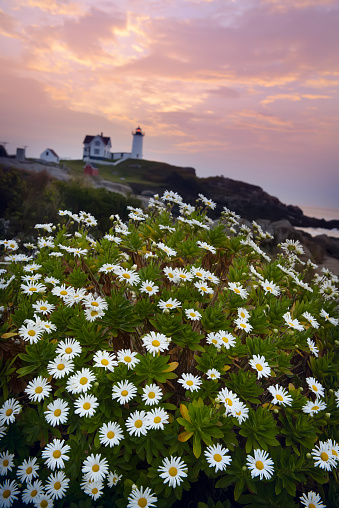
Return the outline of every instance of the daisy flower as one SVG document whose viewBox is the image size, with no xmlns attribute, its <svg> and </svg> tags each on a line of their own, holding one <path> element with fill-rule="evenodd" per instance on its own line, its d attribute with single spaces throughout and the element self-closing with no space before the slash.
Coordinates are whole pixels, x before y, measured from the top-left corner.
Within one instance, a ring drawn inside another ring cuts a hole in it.
<svg viewBox="0 0 339 508">
<path fill-rule="evenodd" d="M 103 265 L 102 265 L 100 269 L 98 270 L 99 272 L 108 273 L 113 272 L 118 269 L 121 268 L 119 265 L 107 263 Z"/>
<path fill-rule="evenodd" d="M 44 493 L 43 493 L 38 496 L 37 497 L 35 502 L 34 503 L 35 508 L 53 508 L 54 502 L 53 504 L 53 499 L 48 495 Z"/>
<path fill-rule="evenodd" d="M 59 286 L 54 286 L 51 291 L 53 295 L 55 295 L 60 297 L 63 299 L 71 294 L 72 294 L 73 287 L 67 287 L 65 286 L 67 285 L 63 284 Z"/>
<path fill-rule="evenodd" d="M 154 282 L 147 280 L 141 284 L 140 289 L 141 292 L 151 295 L 155 294 L 159 292 L 159 286 L 156 286 Z"/>
<path fill-rule="evenodd" d="M 14 501 L 18 499 L 17 495 L 20 491 L 19 490 L 16 482 L 15 481 L 5 480 L 4 483 L 0 484 L 0 506 L 5 508 L 10 507 L 11 507 Z"/>
<path fill-rule="evenodd" d="M 122 349 L 117 352 L 117 358 L 118 362 L 121 362 L 128 366 L 128 369 L 132 369 L 141 361 L 136 357 L 137 353 L 133 352 L 129 349 Z"/>
<path fill-rule="evenodd" d="M 47 368 L 48 373 L 56 379 L 59 379 L 73 372 L 74 368 L 74 364 L 72 360 L 68 359 L 67 359 L 63 356 L 59 355 L 61 356 L 58 356 L 52 361 L 48 363 Z"/>
<path fill-rule="evenodd" d="M 156 243 L 157 247 L 167 254 L 167 256 L 171 257 L 172 256 L 176 256 L 177 252 L 177 251 L 167 246 L 163 243 L 161 242 Z"/>
<path fill-rule="evenodd" d="M 326 409 L 326 405 L 324 402 L 317 399 L 315 402 L 309 401 L 302 407 L 303 412 L 312 416 L 315 414 L 319 413 L 318 412 Z"/>
<path fill-rule="evenodd" d="M 46 493 L 53 499 L 62 499 L 66 494 L 70 480 L 68 479 L 63 471 L 59 471 L 59 472 L 52 474 L 47 478 L 45 486 Z"/>
<path fill-rule="evenodd" d="M 57 398 L 52 402 L 47 405 L 47 411 L 45 411 L 45 419 L 50 425 L 55 426 L 60 424 L 64 424 L 67 422 L 69 410 L 69 406 L 67 402 L 60 398 Z"/>
<path fill-rule="evenodd" d="M 7 431 L 7 427 L 5 426 L 0 426 L 0 439 L 5 436 Z"/>
<path fill-rule="evenodd" d="M 202 382 L 200 378 L 189 373 L 187 374 L 183 373 L 182 375 L 182 379 L 178 379 L 178 383 L 182 384 L 185 389 L 187 390 L 194 391 L 198 390 Z"/>
<path fill-rule="evenodd" d="M 202 280 L 204 280 L 207 278 L 208 272 L 206 272 L 203 268 L 199 267 L 191 267 L 190 271 L 193 275 L 193 276 L 198 278 Z"/>
<path fill-rule="evenodd" d="M 102 317 L 105 313 L 103 310 L 91 308 L 85 308 L 84 312 L 86 320 L 92 322 L 93 322 L 97 319 Z"/>
<path fill-rule="evenodd" d="M 169 422 L 169 418 L 168 414 L 164 409 L 160 408 L 157 408 L 153 409 L 147 413 L 147 417 L 149 426 L 152 429 L 164 429 L 164 424 L 166 424 Z"/>
<path fill-rule="evenodd" d="M 216 248 L 211 245 L 201 241 L 197 241 L 197 245 L 201 248 L 209 251 L 213 254 L 216 254 Z"/>
<path fill-rule="evenodd" d="M 38 476 L 37 472 L 39 468 L 36 458 L 30 458 L 26 460 L 24 460 L 24 462 L 19 466 L 18 467 L 17 472 L 17 476 L 21 482 L 25 481 L 29 484 L 34 478 Z"/>
<path fill-rule="evenodd" d="M 139 283 L 140 282 L 140 278 L 138 274 L 134 270 L 130 270 L 119 267 L 115 272 L 118 277 L 119 281 L 128 283 L 130 285 L 135 285 Z"/>
<path fill-rule="evenodd" d="M 171 456 L 170 458 L 167 457 L 163 460 L 162 465 L 158 469 L 160 477 L 164 479 L 164 483 L 168 483 L 170 487 L 175 487 L 179 485 L 184 481 L 183 478 L 187 477 L 187 467 L 184 461 L 181 461 L 180 458 L 175 457 Z"/>
<path fill-rule="evenodd" d="M 284 314 L 283 317 L 286 323 L 290 328 L 295 329 L 299 331 L 303 331 L 304 329 L 304 328 L 299 322 L 297 319 L 292 319 L 290 312 L 288 312 Z"/>
<path fill-rule="evenodd" d="M 225 470 L 232 460 L 230 456 L 226 454 L 229 451 L 228 448 L 224 448 L 219 444 L 215 444 L 217 445 L 208 446 L 204 453 L 207 461 L 210 467 L 215 467 L 215 473 L 219 470 Z"/>
<path fill-rule="evenodd" d="M 206 279 L 210 282 L 214 284 L 219 284 L 220 281 L 218 277 L 215 276 L 215 275 L 208 271 L 206 271 L 205 276 Z"/>
<path fill-rule="evenodd" d="M 337 326 L 339 321 L 337 318 L 331 317 L 329 315 L 323 308 L 320 312 L 320 315 L 326 319 L 328 321 L 335 326 Z"/>
<path fill-rule="evenodd" d="M 118 475 L 115 470 L 114 472 L 109 472 L 109 473 L 107 477 L 107 483 L 108 487 L 113 488 L 111 487 L 116 486 L 119 481 L 122 477 L 122 475 Z"/>
<path fill-rule="evenodd" d="M 94 415 L 96 409 L 99 405 L 97 397 L 90 395 L 84 394 L 86 395 L 81 395 L 78 399 L 74 401 L 74 405 L 75 409 L 74 413 L 79 414 L 81 418 L 82 417 L 90 417 Z"/>
<path fill-rule="evenodd" d="M 32 304 L 32 306 L 36 313 L 37 312 L 41 313 L 44 315 L 51 313 L 55 308 L 55 305 L 49 304 L 49 303 L 42 300 L 40 300 Z"/>
<path fill-rule="evenodd" d="M 104 479 L 108 472 L 108 463 L 105 458 L 101 458 L 100 454 L 96 455 L 92 454 L 84 460 L 82 468 L 82 472 L 87 476 L 85 477 L 93 481 L 98 481 Z"/>
<path fill-rule="evenodd" d="M 229 289 L 231 289 L 233 291 L 243 299 L 247 298 L 248 296 L 248 291 L 244 289 L 242 285 L 241 286 L 239 282 L 230 282 L 228 283 Z"/>
<path fill-rule="evenodd" d="M 250 314 L 249 313 L 246 309 L 242 307 L 238 307 L 237 311 L 238 317 L 239 318 L 244 321 L 246 321 L 250 318 Z"/>
<path fill-rule="evenodd" d="M 86 294 L 86 290 L 82 288 L 81 289 L 77 288 L 72 288 L 72 289 L 68 295 L 63 298 L 64 303 L 69 307 L 71 307 L 75 304 L 81 302 L 85 298 Z"/>
<path fill-rule="evenodd" d="M 313 316 L 308 312 L 305 312 L 302 314 L 311 325 L 313 327 L 317 329 L 320 325 L 319 324 Z"/>
<path fill-rule="evenodd" d="M 53 470 L 57 468 L 63 469 L 65 466 L 64 461 L 68 461 L 69 457 L 66 453 L 70 451 L 70 446 L 65 444 L 65 440 L 54 439 L 53 442 L 46 445 L 42 452 L 42 458 L 47 460 L 44 461 L 48 467 Z"/>
<path fill-rule="evenodd" d="M 32 483 L 28 483 L 26 488 L 23 490 L 22 495 L 22 501 L 26 504 L 32 503 L 36 501 L 44 492 L 44 488 L 41 481 L 40 480 L 36 480 Z"/>
<path fill-rule="evenodd" d="M 162 390 L 155 384 L 149 384 L 151 385 L 147 385 L 143 388 L 143 392 L 142 399 L 146 405 L 155 405 L 159 403 L 163 395 Z"/>
<path fill-rule="evenodd" d="M 234 322 L 237 328 L 242 330 L 248 333 L 253 329 L 252 325 L 242 318 L 237 318 Z"/>
<path fill-rule="evenodd" d="M 152 331 L 148 334 L 142 337 L 143 344 L 147 351 L 152 353 L 154 357 L 157 353 L 162 352 L 168 349 L 170 340 L 163 334 Z"/>
<path fill-rule="evenodd" d="M 258 449 L 254 449 L 254 457 L 250 455 L 247 458 L 247 466 L 251 473 L 252 478 L 260 476 L 260 480 L 264 479 L 270 479 L 274 472 L 274 464 L 273 460 L 269 457 L 268 452 Z"/>
<path fill-rule="evenodd" d="M 31 381 L 30 381 L 25 390 L 25 393 L 27 393 L 30 400 L 36 401 L 40 402 L 42 400 L 46 397 L 48 397 L 52 389 L 51 385 L 46 381 L 48 380 L 39 376 Z"/>
<path fill-rule="evenodd" d="M 104 423 L 99 430 L 99 437 L 100 443 L 105 446 L 109 446 L 111 447 L 119 444 L 124 437 L 122 429 L 118 423 L 112 422 Z"/>
<path fill-rule="evenodd" d="M 0 410 L 0 425 L 12 423 L 15 421 L 15 415 L 19 414 L 21 412 L 22 406 L 13 398 L 11 398 L 6 401 L 3 404 Z"/>
<path fill-rule="evenodd" d="M 192 308 L 185 310 L 186 317 L 187 319 L 195 321 L 196 320 L 200 320 L 200 319 L 202 316 L 200 312 L 196 311 Z"/>
<path fill-rule="evenodd" d="M 107 310 L 108 306 L 108 305 L 105 299 L 96 295 L 90 294 L 86 294 L 88 295 L 85 295 L 82 302 L 86 307 L 97 310 Z"/>
<path fill-rule="evenodd" d="M 174 276 L 175 282 L 186 281 L 190 281 L 193 279 L 193 275 L 189 272 L 186 270 L 182 268 L 175 268 L 174 271 Z"/>
<path fill-rule="evenodd" d="M 163 270 L 163 271 L 168 279 L 173 282 L 177 281 L 176 280 L 176 274 L 175 269 L 173 269 L 170 267 L 165 267 Z"/>
<path fill-rule="evenodd" d="M 217 349 L 220 349 L 221 345 L 220 340 L 218 334 L 214 332 L 210 332 L 207 336 L 206 339 L 206 343 L 214 345 Z"/>
<path fill-rule="evenodd" d="M 273 281 L 268 281 L 268 279 L 265 279 L 265 281 L 260 281 L 260 284 L 263 288 L 266 294 L 269 293 L 273 294 L 275 296 L 279 296 L 280 292 L 280 288 L 275 284 L 274 285 Z"/>
<path fill-rule="evenodd" d="M 314 341 L 313 341 L 309 338 L 307 338 L 307 343 L 310 350 L 317 358 L 318 356 L 319 350 L 315 345 Z"/>
<path fill-rule="evenodd" d="M 115 360 L 115 355 L 112 353 L 105 351 L 99 351 L 93 356 L 94 366 L 95 367 L 101 367 L 106 369 L 110 371 L 113 371 L 115 366 L 119 365 L 118 364 Z"/>
<path fill-rule="evenodd" d="M 171 310 L 176 308 L 181 307 L 181 303 L 176 299 L 175 298 L 173 299 L 171 298 L 165 301 L 161 300 L 159 300 L 157 306 L 165 312 L 167 310 Z"/>
<path fill-rule="evenodd" d="M 206 198 L 203 194 L 199 193 L 198 195 L 200 200 L 207 206 L 212 209 L 214 209 L 216 207 L 216 203 L 214 202 L 210 199 Z"/>
<path fill-rule="evenodd" d="M 96 378 L 90 369 L 84 368 L 80 371 L 77 371 L 75 374 L 68 378 L 67 385 L 66 383 L 66 388 L 70 393 L 75 394 L 83 392 L 87 392 L 91 387 Z"/>
<path fill-rule="evenodd" d="M 0 474 L 1 476 L 5 476 L 10 471 L 12 471 L 12 467 L 14 466 L 13 457 L 14 459 L 14 454 L 11 454 L 7 451 L 5 451 L 0 453 Z"/>
<path fill-rule="evenodd" d="M 137 389 L 133 383 L 126 381 L 120 381 L 115 385 L 113 386 L 112 393 L 112 399 L 116 399 L 118 400 L 120 404 L 125 404 L 129 402 L 130 400 L 134 398 L 137 392 Z"/>
<path fill-rule="evenodd" d="M 95 481 L 91 482 L 87 482 L 84 486 L 83 489 L 86 494 L 91 496 L 93 500 L 97 499 L 103 494 L 102 490 L 104 487 L 102 481 Z"/>
<path fill-rule="evenodd" d="M 56 326 L 52 323 L 50 321 L 46 321 L 42 320 L 36 315 L 34 315 L 35 319 L 36 319 L 36 323 L 42 327 L 42 329 L 48 333 L 52 333 L 51 332 L 56 330 Z"/>
<path fill-rule="evenodd" d="M 311 492 L 305 493 L 299 498 L 301 503 L 307 508 L 327 508 L 325 507 L 327 506 L 322 503 L 320 495 L 315 493 L 314 491 L 309 491 Z"/>
<path fill-rule="evenodd" d="M 234 336 L 230 333 L 227 332 L 223 330 L 219 330 L 216 335 L 219 341 L 219 344 L 223 346 L 227 349 L 234 346 L 236 342 L 236 340 Z"/>
<path fill-rule="evenodd" d="M 315 378 L 311 377 L 307 377 L 306 380 L 310 390 L 315 394 L 317 398 L 319 397 L 323 397 L 325 394 L 325 390 L 324 388 Z"/>
<path fill-rule="evenodd" d="M 221 375 L 219 371 L 215 369 L 209 369 L 206 373 L 208 379 L 216 380 L 220 378 Z"/>
<path fill-rule="evenodd" d="M 136 488 L 133 488 L 131 493 L 128 497 L 128 501 L 127 508 L 141 508 L 139 507 L 148 508 L 155 507 L 155 503 L 157 502 L 157 497 L 153 495 L 149 488 L 144 489 L 142 486 L 140 489 Z"/>
<path fill-rule="evenodd" d="M 248 416 L 249 411 L 249 408 L 243 403 L 239 401 L 235 406 L 234 409 L 233 415 L 236 419 L 237 418 L 239 424 L 248 419 L 249 415 Z"/>
<path fill-rule="evenodd" d="M 329 446 L 328 442 L 319 441 L 319 444 L 315 446 L 311 453 L 313 458 L 315 461 L 314 466 L 319 467 L 327 471 L 331 471 L 336 465 L 336 458 L 333 456 L 331 448 Z"/>
<path fill-rule="evenodd" d="M 236 408 L 237 408 L 240 401 L 236 394 L 227 388 L 225 387 L 219 391 L 218 396 L 220 400 L 224 405 L 225 403 L 225 415 L 230 414 L 234 415 Z"/>
<path fill-rule="evenodd" d="M 131 436 L 135 434 L 139 438 L 141 434 L 146 435 L 149 428 L 149 421 L 145 412 L 146 411 L 136 411 L 129 416 L 126 421 L 126 426 L 128 431 Z"/>
<path fill-rule="evenodd" d="M 34 293 L 41 293 L 45 292 L 46 288 L 43 284 L 32 281 L 30 281 L 26 284 L 28 285 L 23 284 L 22 283 L 20 287 L 22 290 L 22 292 L 28 295 L 30 295 Z"/>
<path fill-rule="evenodd" d="M 339 460 L 339 445 L 336 441 L 329 439 L 326 442 L 326 443 L 331 451 L 332 453 L 333 458 L 337 461 Z"/>
<path fill-rule="evenodd" d="M 253 355 L 253 357 L 249 362 L 250 366 L 257 371 L 258 379 L 262 377 L 269 377 L 270 375 L 271 370 L 268 364 L 265 360 L 265 356 Z"/>
<path fill-rule="evenodd" d="M 272 403 L 274 404 L 278 404 L 283 406 L 288 405 L 286 406 L 291 406 L 292 404 L 292 398 L 285 389 L 277 384 L 274 386 L 269 386 L 267 389 L 271 394 L 273 397 Z"/>
<path fill-rule="evenodd" d="M 80 343 L 74 339 L 70 338 L 66 338 L 65 340 L 59 342 L 56 350 L 56 354 L 61 356 L 69 360 L 75 358 L 73 357 L 78 356 L 81 354 L 82 350 Z"/>
<path fill-rule="evenodd" d="M 208 294 L 213 294 L 213 289 L 207 286 L 206 283 L 197 281 L 199 282 L 195 282 L 194 285 L 198 290 L 201 295 Z"/>
<path fill-rule="evenodd" d="M 22 339 L 31 343 L 29 344 L 33 344 L 39 341 L 44 332 L 44 330 L 41 325 L 37 323 L 32 320 L 28 320 L 28 322 L 26 325 L 22 325 L 19 329 L 18 332 Z"/>
</svg>

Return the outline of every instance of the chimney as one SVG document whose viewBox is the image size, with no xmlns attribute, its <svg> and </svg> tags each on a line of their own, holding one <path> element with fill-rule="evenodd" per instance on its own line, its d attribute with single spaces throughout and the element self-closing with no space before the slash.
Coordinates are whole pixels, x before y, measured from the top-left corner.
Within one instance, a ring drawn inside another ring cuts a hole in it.
<svg viewBox="0 0 339 508">
<path fill-rule="evenodd" d="M 101 137 L 103 137 L 103 132 L 101 132 Z"/>
</svg>

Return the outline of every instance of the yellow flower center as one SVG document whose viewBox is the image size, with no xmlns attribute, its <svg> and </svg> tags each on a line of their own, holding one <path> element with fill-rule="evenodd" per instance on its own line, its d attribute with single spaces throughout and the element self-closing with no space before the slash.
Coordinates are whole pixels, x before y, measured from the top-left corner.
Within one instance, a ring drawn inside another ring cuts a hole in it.
<svg viewBox="0 0 339 508">
<path fill-rule="evenodd" d="M 245 313 L 241 312 L 240 311 L 240 316 L 241 318 L 245 318 Z"/>
<path fill-rule="evenodd" d="M 277 394 L 276 397 L 277 400 L 282 401 L 283 401 L 283 397 L 279 394 Z"/>
<path fill-rule="evenodd" d="M 97 488 L 93 488 L 92 490 L 92 494 L 95 495 L 98 493 L 98 489 Z"/>
<path fill-rule="evenodd" d="M 169 303 L 168 303 L 164 306 L 168 308 L 174 307 L 173 306 L 173 304 Z"/>
<path fill-rule="evenodd" d="M 127 279 L 130 279 L 130 275 L 126 273 L 125 273 L 121 275 L 123 276 L 123 277 Z"/>
<path fill-rule="evenodd" d="M 107 434 L 107 438 L 109 439 L 113 439 L 115 435 L 116 434 L 112 431 L 109 431 Z"/>
<path fill-rule="evenodd" d="M 322 452 L 320 455 L 321 460 L 326 461 L 324 462 L 328 461 L 329 457 L 327 453 L 326 452 Z"/>
<path fill-rule="evenodd" d="M 211 378 L 215 378 L 215 374 L 213 372 L 210 376 Z"/>
<path fill-rule="evenodd" d="M 190 316 L 195 317 L 196 317 L 196 315 L 193 311 L 192 313 L 191 311 Z"/>
<path fill-rule="evenodd" d="M 36 335 L 36 332 L 33 330 L 29 330 L 28 333 L 28 335 L 32 337 Z"/>
<path fill-rule="evenodd" d="M 238 288 L 234 288 L 234 291 L 239 294 L 240 294 L 240 290 Z"/>
<path fill-rule="evenodd" d="M 60 295 L 65 296 L 69 293 L 68 292 L 64 290 L 63 289 L 60 293 Z"/>
<path fill-rule="evenodd" d="M 148 395 L 149 398 L 152 399 L 155 397 L 155 393 L 153 392 L 149 392 Z"/>
<path fill-rule="evenodd" d="M 59 417 L 61 414 L 61 410 L 60 409 L 56 409 L 54 412 L 54 416 L 57 417 Z"/>
<path fill-rule="evenodd" d="M 136 428 L 140 428 L 141 427 L 143 423 L 142 420 L 136 420 L 135 422 L 135 426 Z"/>
<path fill-rule="evenodd" d="M 42 502 L 41 500 L 40 507 L 43 508 L 47 508 L 48 506 L 48 502 L 47 500 L 43 500 Z"/>
<path fill-rule="evenodd" d="M 9 462 L 6 458 L 3 462 L 3 466 L 6 467 L 9 465 Z"/>
<path fill-rule="evenodd" d="M 92 467 L 92 471 L 94 472 L 98 472 L 99 470 L 100 469 L 98 464 L 94 464 Z"/>
<path fill-rule="evenodd" d="M 193 381 L 191 380 L 187 380 L 186 383 L 188 386 L 192 386 L 193 385 Z"/>
<path fill-rule="evenodd" d="M 259 371 L 262 371 L 263 370 L 263 366 L 261 364 L 257 363 L 256 365 L 256 369 Z"/>
<path fill-rule="evenodd" d="M 318 391 L 318 390 L 317 386 L 313 385 L 312 384 L 312 388 L 314 391 Z"/>
<path fill-rule="evenodd" d="M 40 310 L 44 311 L 48 309 L 47 308 L 46 306 L 42 306 L 41 305 Z"/>
<path fill-rule="evenodd" d="M 6 499 L 10 497 L 11 493 L 11 491 L 7 489 L 3 492 L 3 494 L 2 495 L 4 499 Z"/>
<path fill-rule="evenodd" d="M 58 480 L 54 485 L 54 489 L 57 490 L 59 490 L 61 488 L 61 484 Z"/>
<path fill-rule="evenodd" d="M 26 470 L 26 474 L 28 474 L 28 475 L 32 473 L 33 470 L 32 467 L 28 467 Z"/>
<path fill-rule="evenodd" d="M 85 402 L 83 405 L 83 409 L 88 410 L 91 408 L 91 404 L 89 402 Z"/>
<path fill-rule="evenodd" d="M 101 362 L 102 365 L 107 366 L 109 363 L 107 359 L 102 359 Z"/>
<path fill-rule="evenodd" d="M 94 301 L 95 302 L 91 302 L 91 305 L 97 307 L 99 306 L 98 302 Z"/>
<path fill-rule="evenodd" d="M 41 386 L 39 386 L 35 388 L 35 393 L 39 394 L 42 393 L 43 389 Z"/>
<path fill-rule="evenodd" d="M 314 503 L 310 503 L 309 506 L 309 508 L 316 508 L 316 504 L 315 506 Z"/>
<path fill-rule="evenodd" d="M 319 410 L 319 406 L 316 405 L 312 407 L 311 410 L 314 411 Z"/>
<path fill-rule="evenodd" d="M 98 316 L 98 312 L 94 310 L 92 310 L 90 314 L 91 314 L 92 317 L 96 316 L 97 314 Z"/>
<path fill-rule="evenodd" d="M 222 460 L 222 456 L 220 454 L 216 454 L 214 455 L 214 459 L 216 462 L 220 462 Z"/>
<path fill-rule="evenodd" d="M 146 290 L 150 292 L 151 292 L 153 288 L 150 286 L 146 286 Z"/>
<path fill-rule="evenodd" d="M 222 336 L 222 341 L 226 343 L 230 342 L 229 341 L 227 337 L 225 335 L 223 338 Z"/>
<path fill-rule="evenodd" d="M 147 505 L 147 500 L 144 498 L 140 498 L 138 501 L 138 506 L 141 508 L 145 508 Z"/>
<path fill-rule="evenodd" d="M 268 286 L 266 286 L 266 290 L 271 292 L 272 290 L 272 288 Z"/>
<path fill-rule="evenodd" d="M 233 404 L 233 402 L 230 398 L 226 398 L 225 401 L 226 404 L 230 406 L 234 405 Z"/>
<path fill-rule="evenodd" d="M 128 363 L 131 362 L 131 357 L 127 356 L 125 356 L 124 359 L 124 361 Z"/>
<path fill-rule="evenodd" d="M 5 414 L 7 415 L 5 416 L 10 416 L 12 413 L 13 411 L 10 407 L 9 409 L 7 409 Z"/>
<path fill-rule="evenodd" d="M 173 278 L 174 278 L 174 277 L 173 273 L 168 273 L 168 277 Z"/>
<path fill-rule="evenodd" d="M 177 475 L 178 472 L 176 467 L 173 466 L 169 469 L 168 473 L 169 471 L 169 475 L 173 477 Z"/>
<path fill-rule="evenodd" d="M 336 450 L 334 449 L 332 449 L 332 454 L 337 457 L 338 457 L 338 454 Z"/>
<path fill-rule="evenodd" d="M 215 339 L 211 339 L 213 340 L 211 341 L 213 344 L 217 344 L 219 342 Z"/>
<path fill-rule="evenodd" d="M 59 459 L 61 455 L 61 451 L 59 450 L 55 450 L 53 453 L 53 457 L 57 459 L 58 457 Z"/>
<path fill-rule="evenodd" d="M 156 339 L 152 341 L 152 345 L 155 347 L 159 347 L 160 345 L 160 341 L 159 341 Z"/>
<path fill-rule="evenodd" d="M 161 419 L 161 417 L 157 416 L 154 418 L 154 423 L 160 423 Z"/>
<path fill-rule="evenodd" d="M 258 470 L 260 470 L 264 469 L 264 465 L 263 462 L 258 460 L 259 461 L 256 461 L 255 465 Z"/>
<path fill-rule="evenodd" d="M 37 490 L 33 490 L 30 495 L 31 495 L 32 498 L 36 496 L 38 492 Z"/>
<path fill-rule="evenodd" d="M 68 354 L 72 353 L 72 348 L 70 347 L 66 347 L 65 352 Z"/>
<path fill-rule="evenodd" d="M 128 395 L 128 391 L 126 390 L 122 390 L 121 394 L 124 398 L 125 397 Z"/>
<path fill-rule="evenodd" d="M 185 279 L 186 279 L 186 275 L 182 274 L 180 274 L 179 277 Z"/>
<path fill-rule="evenodd" d="M 196 272 L 196 276 L 201 277 L 202 277 L 202 273 L 200 272 Z"/>
<path fill-rule="evenodd" d="M 80 384 L 83 385 L 84 385 L 88 383 L 88 378 L 86 377 L 82 377 L 80 380 Z"/>
<path fill-rule="evenodd" d="M 37 291 L 37 288 L 35 287 L 31 287 L 30 286 L 29 291 L 33 292 Z"/>
<path fill-rule="evenodd" d="M 57 365 L 57 368 L 59 371 L 64 370 L 65 366 L 63 363 L 61 363 Z"/>
</svg>

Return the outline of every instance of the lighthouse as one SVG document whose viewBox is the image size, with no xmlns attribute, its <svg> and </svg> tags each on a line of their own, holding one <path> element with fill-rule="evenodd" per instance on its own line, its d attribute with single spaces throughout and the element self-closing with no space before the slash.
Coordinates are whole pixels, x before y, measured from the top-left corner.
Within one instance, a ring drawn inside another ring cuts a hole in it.
<svg viewBox="0 0 339 508">
<path fill-rule="evenodd" d="M 142 153 L 143 141 L 143 136 L 145 135 L 142 131 L 140 127 L 139 126 L 134 130 L 136 131 L 132 132 L 133 138 L 132 149 L 131 158 L 136 158 L 141 159 L 143 155 Z"/>
</svg>

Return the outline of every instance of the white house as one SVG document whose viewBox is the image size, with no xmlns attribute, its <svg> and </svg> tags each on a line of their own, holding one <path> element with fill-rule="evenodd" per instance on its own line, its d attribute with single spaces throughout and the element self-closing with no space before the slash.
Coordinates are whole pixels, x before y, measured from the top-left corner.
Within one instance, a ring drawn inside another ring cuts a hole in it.
<svg viewBox="0 0 339 508">
<path fill-rule="evenodd" d="M 59 157 L 53 149 L 48 148 L 43 152 L 42 152 L 39 159 L 47 162 L 59 163 L 60 160 Z"/>
<path fill-rule="evenodd" d="M 108 137 L 104 137 L 102 133 L 96 136 L 86 135 L 83 144 L 83 160 L 87 161 L 96 160 L 112 160 L 116 162 L 132 158 L 142 158 L 142 154 L 143 138 L 144 134 L 139 126 L 133 133 L 132 131 L 133 140 L 131 152 L 111 152 L 111 139 Z"/>
</svg>

